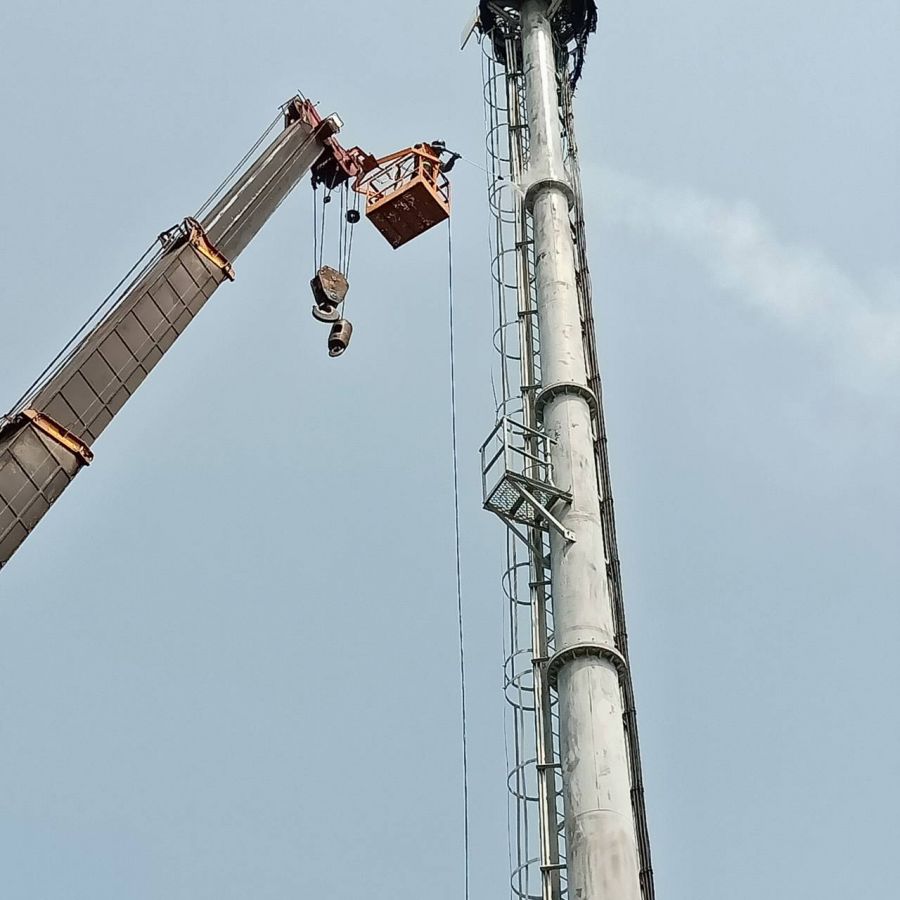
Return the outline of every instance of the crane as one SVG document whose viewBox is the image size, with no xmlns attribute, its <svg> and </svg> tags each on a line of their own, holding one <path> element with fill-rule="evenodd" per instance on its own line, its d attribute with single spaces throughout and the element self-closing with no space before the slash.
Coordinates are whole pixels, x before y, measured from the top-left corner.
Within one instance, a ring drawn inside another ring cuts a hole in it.
<svg viewBox="0 0 900 900">
<path fill-rule="evenodd" d="M 599 16 L 596 0 L 480 0 L 463 42 L 477 32 L 483 56 L 491 264 L 496 304 L 495 348 L 499 354 L 496 420 L 481 449 L 483 505 L 507 525 L 507 553 L 502 588 L 507 604 L 503 675 L 512 743 L 509 774 L 512 896 L 525 900 L 654 900 L 655 891 L 615 523 L 574 111 L 574 93 Z M 352 190 L 365 201 L 365 215 L 395 249 L 450 217 L 449 170 L 460 157 L 440 141 L 421 143 L 378 160 L 358 147 L 346 151 L 336 140 L 340 119 L 319 117 L 314 106 L 298 95 L 284 107 L 284 130 L 213 204 L 163 234 L 109 312 L 62 354 L 0 424 L 0 568 L 4 565 L 80 469 L 92 461 L 94 441 L 220 284 L 234 277 L 233 262 L 292 188 L 311 170 L 314 185 Z M 334 358 L 346 351 L 353 329 L 340 312 L 349 287 L 345 272 L 322 265 L 320 256 L 312 284 L 315 319 L 330 325 L 328 348 Z M 463 742 L 465 760 L 465 684 L 460 567 L 457 555 Z M 346 210 L 348 224 L 359 220 L 356 207 Z"/>
<path fill-rule="evenodd" d="M 366 217 L 396 250 L 450 216 L 450 190 L 442 157 L 449 152 L 441 142 L 417 144 L 379 159 L 357 147 L 346 149 L 336 140 L 343 123 L 337 115 L 322 116 L 312 102 L 298 94 L 280 108 L 281 132 L 253 158 L 267 136 L 261 138 L 199 212 L 163 232 L 88 323 L 0 421 L 0 566 L 1 570 L 78 473 L 92 462 L 97 439 L 222 283 L 236 279 L 234 263 L 279 205 L 308 173 L 314 187 L 323 186 L 327 192 L 347 186 L 363 201 Z M 353 326 L 339 314 L 349 286 L 343 272 L 321 265 L 311 281 L 315 318 L 330 325 L 328 354 L 340 357 L 349 344 Z M 347 208 L 345 216 L 351 227 L 361 218 L 357 209 Z"/>
</svg>

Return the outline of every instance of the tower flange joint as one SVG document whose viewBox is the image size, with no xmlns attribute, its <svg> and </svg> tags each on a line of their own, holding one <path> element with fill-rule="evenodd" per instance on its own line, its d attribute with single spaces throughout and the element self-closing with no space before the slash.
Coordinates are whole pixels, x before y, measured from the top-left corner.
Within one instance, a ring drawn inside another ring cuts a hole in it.
<svg viewBox="0 0 900 900">
<path fill-rule="evenodd" d="M 596 413 L 598 407 L 596 394 L 588 386 L 575 382 L 556 382 L 543 388 L 538 394 L 535 400 L 535 415 L 540 424 L 543 420 L 544 410 L 548 403 L 560 395 L 572 395 L 582 397 L 591 407 L 592 413 Z"/>
<path fill-rule="evenodd" d="M 526 190 L 525 199 L 526 208 L 529 213 L 533 213 L 534 205 L 538 195 L 542 192 L 551 189 L 560 191 L 566 198 L 570 209 L 574 207 L 576 201 L 575 194 L 570 184 L 566 180 L 559 178 L 550 177 L 539 179 L 530 184 Z"/>
<path fill-rule="evenodd" d="M 557 689 L 558 677 L 561 668 L 567 663 L 575 659 L 593 657 L 600 658 L 612 663 L 621 678 L 626 675 L 628 668 L 627 660 L 618 649 L 611 645 L 583 642 L 566 647 L 554 654 L 551 658 L 547 668 L 547 675 L 550 686 L 555 690 Z"/>
</svg>

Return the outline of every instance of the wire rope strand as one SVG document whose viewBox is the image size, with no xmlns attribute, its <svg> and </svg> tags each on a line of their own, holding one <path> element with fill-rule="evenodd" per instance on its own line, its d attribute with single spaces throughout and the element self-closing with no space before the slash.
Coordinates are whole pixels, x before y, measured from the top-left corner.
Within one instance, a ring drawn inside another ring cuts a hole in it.
<svg viewBox="0 0 900 900">
<path fill-rule="evenodd" d="M 322 202 L 322 210 L 319 241 L 319 253 L 318 268 L 322 267 L 324 263 L 324 247 L 326 231 L 326 226 L 328 205 L 331 199 L 331 189 L 324 191 Z"/>
<path fill-rule="evenodd" d="M 141 266 L 156 247 L 158 241 L 154 241 L 139 259 L 96 308 L 62 349 L 51 361 L 15 403 L 12 409 L 13 413 L 20 411 L 23 405 L 34 395 L 42 389 L 46 382 L 71 355 L 69 351 L 74 347 L 95 320 L 102 315 L 112 300 L 120 295 L 123 287 Z M 145 266 L 138 277 L 131 282 L 132 286 L 143 275 L 148 267 Z"/>
<path fill-rule="evenodd" d="M 5 419 L 22 410 L 27 402 L 44 388 L 47 383 L 81 347 L 81 340 L 92 324 L 109 312 L 107 308 L 113 300 L 128 292 L 146 273 L 166 249 L 157 247 L 160 239 L 156 239 L 147 249 L 139 259 L 87 319 L 72 337 L 19 398 Z M 269 136 L 281 118 L 280 114 L 272 121 L 238 163 L 212 193 L 196 213 L 195 218 L 200 220 L 209 207 L 215 202 L 230 183 Z M 156 248 L 158 256 L 148 264 L 142 265 Z M 139 275 L 131 278 L 139 270 Z"/>
<path fill-rule="evenodd" d="M 347 256 L 345 274 L 349 281 L 350 268 L 352 255 L 353 239 L 356 228 L 356 222 L 350 224 L 347 251 Z M 352 208 L 353 212 L 359 214 L 360 200 L 360 195 L 354 191 L 353 194 L 353 204 Z"/>
<path fill-rule="evenodd" d="M 315 272 L 319 267 L 318 240 L 318 192 L 316 184 L 313 182 L 312 191 L 313 227 L 313 271 Z"/>
<path fill-rule="evenodd" d="M 225 178 L 207 199 L 197 212 L 195 218 L 200 220 L 204 214 L 209 208 L 219 197 L 231 181 L 243 168 L 251 157 L 258 149 L 267 138 L 281 118 L 279 114 L 271 123 L 238 163 Z"/>
<path fill-rule="evenodd" d="M 462 593 L 460 503 L 456 371 L 452 227 L 448 219 L 448 283 L 449 305 L 450 406 L 454 507 L 455 564 L 458 631 L 461 719 L 464 831 L 463 835 L 464 857 L 464 900 L 470 899 L 470 822 L 466 675 L 465 650 L 465 637 Z"/>
<path fill-rule="evenodd" d="M 344 205 L 344 197 L 343 186 L 340 186 L 339 191 L 338 237 L 337 240 L 338 249 L 337 254 L 337 266 L 340 271 L 344 272 L 344 216 L 345 212 Z"/>
</svg>

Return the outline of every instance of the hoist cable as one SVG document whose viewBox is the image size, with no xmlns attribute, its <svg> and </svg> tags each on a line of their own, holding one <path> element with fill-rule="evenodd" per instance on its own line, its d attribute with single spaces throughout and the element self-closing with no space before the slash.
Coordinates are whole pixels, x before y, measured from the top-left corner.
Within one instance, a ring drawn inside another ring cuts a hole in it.
<svg viewBox="0 0 900 900">
<path fill-rule="evenodd" d="M 124 293 L 130 290 L 145 273 L 151 264 L 143 265 L 147 259 L 156 248 L 161 255 L 157 240 L 152 243 L 139 259 L 87 319 L 73 336 L 33 382 L 16 402 L 10 412 L 14 413 L 19 412 L 25 403 L 45 385 L 62 367 L 65 363 L 78 349 L 81 338 L 96 320 L 105 313 L 107 307 L 113 299 L 122 295 L 124 285 L 129 284 Z M 197 212 L 195 218 L 199 220 L 210 206 L 220 195 L 232 180 L 243 168 L 267 138 L 281 118 L 278 114 L 238 163 L 207 199 Z M 131 278 L 140 268 L 137 278 Z"/>
<path fill-rule="evenodd" d="M 319 253 L 318 268 L 323 267 L 325 234 L 326 232 L 327 210 L 331 199 L 331 191 L 329 190 L 323 194 L 322 203 L 322 214 L 319 239 Z"/>
<path fill-rule="evenodd" d="M 449 307 L 450 402 L 451 434 L 453 471 L 455 559 L 460 687 L 464 824 L 464 900 L 470 899 L 470 827 L 467 710 L 465 647 L 462 590 L 460 503 L 456 376 L 452 226 L 448 219 L 448 283 Z"/>
<path fill-rule="evenodd" d="M 350 268 L 352 256 L 353 240 L 357 222 L 352 222 L 349 231 L 345 275 L 349 281 Z M 360 195 L 354 191 L 353 194 L 353 202 L 352 211 L 359 215 Z"/>
<path fill-rule="evenodd" d="M 157 246 L 158 241 L 154 241 L 126 274 L 85 321 L 75 334 L 45 368 L 26 390 L 13 406 L 12 413 L 20 412 L 24 403 L 45 386 L 46 382 L 62 367 L 71 355 L 70 351 L 77 352 L 76 345 L 95 320 L 103 314 L 111 301 L 121 295 L 123 287 L 130 282 L 124 292 L 128 292 L 145 273 L 151 264 L 143 265 Z M 137 270 L 141 270 L 137 277 L 132 277 Z"/>
<path fill-rule="evenodd" d="M 346 251 L 347 233 L 348 225 L 346 217 L 347 209 L 347 187 L 345 182 L 341 187 L 340 192 L 340 219 L 338 245 L 339 243 L 338 255 L 340 268 L 346 275 Z"/>
<path fill-rule="evenodd" d="M 244 167 L 247 162 L 258 149 L 266 139 L 282 117 L 278 115 L 247 152 L 240 161 L 213 192 L 196 214 L 195 219 L 200 220 L 203 215 L 212 204 L 220 195 L 239 171 Z"/>
<path fill-rule="evenodd" d="M 312 190 L 313 222 L 313 271 L 315 272 L 319 267 L 318 242 L 318 224 L 317 220 L 318 198 L 317 186 L 313 183 Z"/>
</svg>

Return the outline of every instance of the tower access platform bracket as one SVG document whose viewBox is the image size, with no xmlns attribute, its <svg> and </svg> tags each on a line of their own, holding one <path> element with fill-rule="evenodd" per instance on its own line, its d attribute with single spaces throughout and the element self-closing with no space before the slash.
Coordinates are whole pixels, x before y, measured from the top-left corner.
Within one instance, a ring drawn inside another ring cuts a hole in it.
<svg viewBox="0 0 900 900">
<path fill-rule="evenodd" d="M 553 483 L 549 452 L 551 437 L 504 415 L 481 447 L 482 477 L 484 508 L 498 516 L 529 547 L 531 543 L 519 526 L 536 527 L 546 531 L 552 528 L 570 542 L 575 542 L 575 535 L 561 523 L 555 512 L 559 505 L 571 502 L 571 494 Z"/>
</svg>

